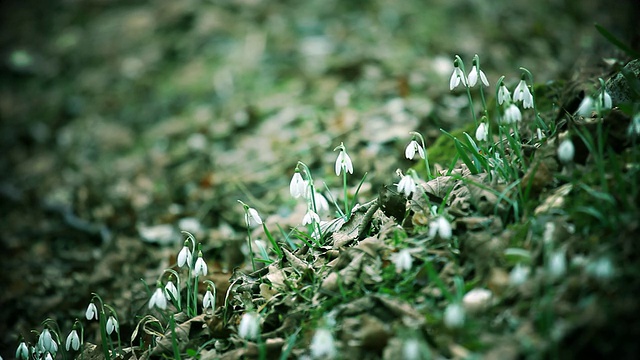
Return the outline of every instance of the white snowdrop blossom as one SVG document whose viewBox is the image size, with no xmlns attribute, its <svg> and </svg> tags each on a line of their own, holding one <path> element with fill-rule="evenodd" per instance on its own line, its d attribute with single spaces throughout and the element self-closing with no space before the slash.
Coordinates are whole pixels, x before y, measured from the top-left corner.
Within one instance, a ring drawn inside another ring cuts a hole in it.
<svg viewBox="0 0 640 360">
<path fill-rule="evenodd" d="M 416 140 L 412 140 L 407 146 L 405 150 L 405 157 L 410 160 L 414 158 L 416 153 L 418 153 L 421 158 L 424 159 L 425 157 L 425 152 L 423 148 Z"/>
<path fill-rule="evenodd" d="M 54 354 L 58 351 L 58 345 L 53 338 L 51 334 L 49 329 L 45 328 L 40 335 L 37 344 L 39 349 Z"/>
<path fill-rule="evenodd" d="M 29 356 L 29 350 L 25 342 L 24 341 L 19 344 L 19 345 L 16 351 L 15 356 L 17 359 L 23 360 L 27 360 Z"/>
<path fill-rule="evenodd" d="M 335 165 L 335 172 L 337 176 L 340 176 L 342 170 L 351 174 L 353 174 L 353 167 L 351 159 L 347 153 L 343 145 L 337 148 L 342 148 L 336 160 Z"/>
<path fill-rule="evenodd" d="M 119 330 L 119 326 L 117 321 L 114 316 L 109 316 L 108 320 L 107 320 L 105 328 L 106 328 L 107 334 L 111 335 L 114 331 L 115 331 L 117 334 Z"/>
<path fill-rule="evenodd" d="M 177 263 L 179 267 L 190 266 L 190 265 L 192 261 L 192 255 L 190 250 L 186 243 L 185 243 L 183 247 L 179 253 L 177 259 Z"/>
<path fill-rule="evenodd" d="M 607 91 L 600 92 L 600 93 L 598 97 L 599 105 L 601 109 L 611 109 L 612 107 L 612 101 L 611 97 Z"/>
<path fill-rule="evenodd" d="M 47 352 L 44 358 L 44 360 L 53 360 L 53 357 L 51 353 Z"/>
<path fill-rule="evenodd" d="M 324 212 L 329 211 L 329 204 L 326 198 L 320 193 L 316 191 L 315 193 L 314 191 L 314 197 L 316 209 L 317 212 L 320 213 Z"/>
<path fill-rule="evenodd" d="M 524 283 L 527 279 L 529 275 L 530 271 L 530 269 L 520 264 L 517 264 L 512 270 L 509 275 L 509 283 L 514 286 L 518 286 Z"/>
<path fill-rule="evenodd" d="M 423 352 L 421 349 L 420 342 L 414 338 L 410 338 L 403 342 L 402 351 L 403 359 L 408 360 L 419 360 L 423 358 Z"/>
<path fill-rule="evenodd" d="M 454 69 L 450 78 L 450 90 L 452 90 L 457 87 L 461 82 L 463 86 L 467 86 L 467 82 L 465 78 L 465 74 L 459 66 L 457 61 L 458 60 L 454 61 Z"/>
<path fill-rule="evenodd" d="M 86 311 L 85 314 L 87 320 L 91 320 L 93 319 L 98 320 L 98 312 L 94 303 L 92 301 L 88 306 Z"/>
<path fill-rule="evenodd" d="M 396 183 L 397 189 L 400 193 L 406 194 L 404 195 L 408 197 L 409 197 L 412 193 L 416 191 L 417 187 L 415 181 L 411 175 L 409 174 L 404 174 L 406 175 L 402 175 L 401 179 L 397 185 Z"/>
<path fill-rule="evenodd" d="M 589 274 L 595 279 L 604 281 L 610 279 L 614 276 L 615 272 L 612 261 L 608 258 L 601 258 L 597 260 L 588 264 L 586 269 Z"/>
<path fill-rule="evenodd" d="M 332 359 L 336 357 L 337 353 L 333 337 L 329 329 L 323 328 L 319 328 L 315 332 L 310 345 L 311 354 L 312 358 L 319 359 Z"/>
<path fill-rule="evenodd" d="M 263 223 L 261 218 L 260 218 L 259 214 L 256 209 L 252 208 L 247 208 L 245 212 L 245 221 L 248 227 L 254 226 L 255 225 L 259 225 Z"/>
<path fill-rule="evenodd" d="M 296 171 L 293 176 L 290 183 L 290 193 L 292 197 L 297 198 L 301 196 L 304 196 L 307 190 L 306 190 L 308 186 L 307 182 L 303 179 L 299 171 Z"/>
<path fill-rule="evenodd" d="M 506 102 L 507 103 L 509 103 L 511 98 L 510 92 L 507 87 L 504 84 L 500 85 L 500 86 L 498 90 L 497 97 L 498 104 L 501 105 Z"/>
<path fill-rule="evenodd" d="M 487 289 L 477 288 L 471 290 L 464 295 L 462 302 L 465 310 L 471 312 L 475 312 L 483 309 L 490 305 L 493 295 L 491 291 Z"/>
<path fill-rule="evenodd" d="M 519 123 L 522 119 L 522 115 L 520 110 L 515 104 L 511 104 L 505 109 L 504 118 L 504 122 L 508 124 Z"/>
<path fill-rule="evenodd" d="M 549 273 L 552 278 L 558 278 L 562 276 L 566 273 L 567 266 L 566 263 L 566 259 L 564 251 L 557 251 L 550 254 L 548 261 L 548 269 Z"/>
<path fill-rule="evenodd" d="M 311 209 L 309 209 L 303 218 L 302 223 L 303 226 L 315 223 L 319 223 L 320 219 L 318 215 Z"/>
<path fill-rule="evenodd" d="M 573 143 L 568 137 L 567 139 L 563 140 L 558 147 L 557 152 L 558 158 L 562 163 L 567 164 L 573 161 L 575 153 L 575 149 Z"/>
<path fill-rule="evenodd" d="M 194 267 L 194 271 L 193 276 L 206 276 L 207 272 L 208 272 L 208 268 L 206 263 L 202 257 L 202 252 L 200 251 Z"/>
<path fill-rule="evenodd" d="M 214 309 L 215 303 L 215 299 L 210 289 L 208 288 L 203 298 L 203 311 L 207 309 L 208 308 Z"/>
<path fill-rule="evenodd" d="M 413 260 L 409 249 L 403 249 L 396 253 L 392 255 L 392 262 L 394 263 L 397 274 L 407 270 L 411 269 L 413 264 Z"/>
<path fill-rule="evenodd" d="M 524 79 L 522 79 L 518 84 L 515 89 L 513 95 L 513 102 L 522 101 L 523 105 L 525 109 L 533 107 L 533 97 Z"/>
<path fill-rule="evenodd" d="M 153 294 L 152 295 L 148 305 L 149 309 L 156 307 L 163 310 L 166 309 L 167 305 L 167 300 L 163 291 L 162 287 L 157 287 Z"/>
<path fill-rule="evenodd" d="M 238 329 L 238 335 L 242 338 L 248 340 L 257 340 L 259 336 L 260 329 L 259 318 L 256 313 L 245 313 L 242 317 Z"/>
<path fill-rule="evenodd" d="M 77 332 L 77 330 L 73 329 L 69 334 L 66 339 L 65 347 L 68 352 L 72 347 L 75 351 L 79 350 L 80 346 L 80 341 L 79 336 Z"/>
<path fill-rule="evenodd" d="M 179 293 L 174 283 L 170 280 L 169 280 L 165 286 L 164 289 L 164 293 L 167 300 L 175 300 L 179 299 Z"/>
<path fill-rule="evenodd" d="M 478 127 L 476 130 L 475 136 L 478 141 L 487 141 L 488 135 L 488 127 L 486 123 L 482 122 Z"/>
<path fill-rule="evenodd" d="M 590 117 L 591 113 L 594 108 L 594 101 L 592 97 L 590 96 L 585 96 L 581 102 L 576 112 L 579 115 L 585 117 Z"/>
<path fill-rule="evenodd" d="M 480 79 L 482 83 L 483 84 L 488 87 L 489 83 L 484 72 L 480 69 L 477 68 L 474 64 L 468 76 L 469 86 L 472 87 L 476 85 L 478 78 L 478 72 L 480 75 Z"/>
<path fill-rule="evenodd" d="M 452 229 L 450 223 L 442 216 L 440 216 L 430 222 L 429 235 L 431 237 L 435 237 L 436 234 L 440 236 L 443 239 L 450 239 L 452 235 Z"/>
<path fill-rule="evenodd" d="M 464 325 L 465 317 L 465 312 L 463 306 L 459 303 L 451 303 L 445 308 L 444 315 L 444 322 L 445 326 L 451 329 L 458 328 Z"/>
</svg>

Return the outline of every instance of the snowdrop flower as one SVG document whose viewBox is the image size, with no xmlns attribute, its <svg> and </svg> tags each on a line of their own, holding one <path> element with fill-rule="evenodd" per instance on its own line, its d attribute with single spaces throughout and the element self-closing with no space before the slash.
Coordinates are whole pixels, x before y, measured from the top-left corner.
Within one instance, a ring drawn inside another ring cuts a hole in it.
<svg viewBox="0 0 640 360">
<path fill-rule="evenodd" d="M 404 175 L 400 175 L 402 176 L 400 182 L 396 184 L 398 192 L 405 194 L 405 196 L 409 197 L 411 193 L 415 192 L 417 187 L 412 175 L 408 173 L 408 174 Z M 408 170 L 411 171 L 413 170 Z"/>
<path fill-rule="evenodd" d="M 302 223 L 303 226 L 310 224 L 316 223 L 320 223 L 320 219 L 318 215 L 311 209 L 309 209 L 303 218 Z"/>
<path fill-rule="evenodd" d="M 198 258 L 195 263 L 194 272 L 193 276 L 206 276 L 208 270 L 206 262 L 203 260 L 201 251 L 199 251 Z"/>
<path fill-rule="evenodd" d="M 245 221 L 248 227 L 250 227 L 254 225 L 259 225 L 263 223 L 256 209 L 248 207 L 245 210 Z"/>
<path fill-rule="evenodd" d="M 118 327 L 119 327 L 118 323 L 116 319 L 112 314 L 108 319 L 106 323 L 106 327 L 107 334 L 111 335 L 114 331 L 115 331 L 117 334 L 119 330 Z"/>
<path fill-rule="evenodd" d="M 470 291 L 465 294 L 462 301 L 465 309 L 470 312 L 474 312 L 485 308 L 489 305 L 492 299 L 493 294 L 490 290 L 477 288 Z"/>
<path fill-rule="evenodd" d="M 569 138 L 567 138 L 561 142 L 557 150 L 558 159 L 563 163 L 567 164 L 573 161 L 575 150 L 574 146 L 572 142 Z"/>
<path fill-rule="evenodd" d="M 579 115 L 585 117 L 590 117 L 591 113 L 594 108 L 594 101 L 592 97 L 590 96 L 585 96 L 581 102 L 576 112 Z"/>
<path fill-rule="evenodd" d="M 183 247 L 179 253 L 177 259 L 177 263 L 179 267 L 190 266 L 190 265 L 192 261 L 192 255 L 190 250 L 188 246 L 188 241 L 185 241 Z"/>
<path fill-rule="evenodd" d="M 612 100 L 610 95 L 609 95 L 607 91 L 604 91 L 599 93 L 598 99 L 599 103 L 598 104 L 601 108 L 602 109 L 611 109 L 612 107 Z"/>
<path fill-rule="evenodd" d="M 340 176 L 342 170 L 351 174 L 353 174 L 353 167 L 351 159 L 347 153 L 342 142 L 341 145 L 337 147 L 334 151 L 340 149 L 340 152 L 336 160 L 335 167 L 335 172 L 337 176 Z"/>
<path fill-rule="evenodd" d="M 504 118 L 505 123 L 510 124 L 516 123 L 521 121 L 522 120 L 522 116 L 519 108 L 514 104 L 511 104 L 505 109 Z"/>
<path fill-rule="evenodd" d="M 296 170 L 296 171 L 293 176 L 290 183 L 290 194 L 295 198 L 297 198 L 304 195 L 308 186 L 306 181 L 304 181 L 299 171 Z"/>
<path fill-rule="evenodd" d="M 179 299 L 179 293 L 174 283 L 170 280 L 169 280 L 165 286 L 164 289 L 164 294 L 167 300 L 171 300 L 175 301 L 175 300 Z"/>
<path fill-rule="evenodd" d="M 478 64 L 479 60 L 478 55 L 475 55 L 473 61 L 473 65 L 471 70 L 468 76 L 469 84 L 470 88 L 476 85 L 478 78 L 478 73 L 481 81 L 485 86 L 489 87 L 489 83 L 484 72 L 478 67 Z"/>
<path fill-rule="evenodd" d="M 167 300 L 164 293 L 163 288 L 162 288 L 160 283 L 158 283 L 158 285 L 150 300 L 148 305 L 149 309 L 156 307 L 163 310 L 166 309 L 167 305 Z"/>
<path fill-rule="evenodd" d="M 509 275 L 509 283 L 514 286 L 518 286 L 524 283 L 527 279 L 529 275 L 530 271 L 530 269 L 520 264 L 517 264 L 512 270 Z"/>
<path fill-rule="evenodd" d="M 566 270 L 566 259 L 565 255 L 563 251 L 556 251 L 549 256 L 548 267 L 548 271 L 552 278 L 558 278 L 565 274 Z"/>
<path fill-rule="evenodd" d="M 476 130 L 475 136 L 478 141 L 486 141 L 488 137 L 488 127 L 486 123 L 483 122 L 482 121 Z"/>
<path fill-rule="evenodd" d="M 80 346 L 80 341 L 79 336 L 76 330 L 74 328 L 70 333 L 66 339 L 65 347 L 68 352 L 72 347 L 75 351 L 79 350 Z"/>
<path fill-rule="evenodd" d="M 332 359 L 336 357 L 337 353 L 333 337 L 329 329 L 323 328 L 319 328 L 315 332 L 310 345 L 311 354 L 312 358 L 319 359 Z"/>
<path fill-rule="evenodd" d="M 608 280 L 612 278 L 615 272 L 612 262 L 609 258 L 601 258 L 597 260 L 588 264 L 586 269 L 589 274 L 596 279 L 601 280 Z"/>
<path fill-rule="evenodd" d="M 402 249 L 397 253 L 393 254 L 392 259 L 393 264 L 394 262 L 397 274 L 407 270 L 411 269 L 413 264 L 413 260 L 409 249 Z"/>
<path fill-rule="evenodd" d="M 45 328 L 40 335 L 38 341 L 37 345 L 40 350 L 49 352 L 50 353 L 54 354 L 58 351 L 58 346 L 54 339 L 53 339 L 49 329 Z"/>
<path fill-rule="evenodd" d="M 29 350 L 25 342 L 24 341 L 19 344 L 15 354 L 16 359 L 25 360 L 27 360 L 29 356 Z"/>
<path fill-rule="evenodd" d="M 53 357 L 51 353 L 47 352 L 44 358 L 44 360 L 53 360 Z"/>
<path fill-rule="evenodd" d="M 326 198 L 320 193 L 316 191 L 315 193 L 314 191 L 314 197 L 316 209 L 319 213 L 329 211 L 329 204 Z"/>
<path fill-rule="evenodd" d="M 416 338 L 410 338 L 403 343 L 402 349 L 403 359 L 408 360 L 418 360 L 423 358 L 423 352 L 421 348 L 420 343 Z"/>
<path fill-rule="evenodd" d="M 259 336 L 260 327 L 259 322 L 259 316 L 255 313 L 245 313 L 242 317 L 238 329 L 238 335 L 242 338 L 248 340 L 257 340 Z"/>
<path fill-rule="evenodd" d="M 407 146 L 405 150 L 405 157 L 410 160 L 414 158 L 416 153 L 418 153 L 421 158 L 424 159 L 425 157 L 425 152 L 423 148 L 416 140 L 412 140 Z"/>
<path fill-rule="evenodd" d="M 94 303 L 92 301 L 88 306 L 86 311 L 85 314 L 87 320 L 91 320 L 95 318 L 95 320 L 98 320 L 98 312 Z"/>
<path fill-rule="evenodd" d="M 464 309 L 461 304 L 457 303 L 450 303 L 446 308 L 444 312 L 444 322 L 445 326 L 451 329 L 457 328 L 461 327 L 464 323 L 465 319 L 465 314 Z"/>
<path fill-rule="evenodd" d="M 524 109 L 533 107 L 533 97 L 524 79 L 521 80 L 516 87 L 514 91 L 513 98 L 513 102 L 522 101 Z"/>
<path fill-rule="evenodd" d="M 506 102 L 507 103 L 509 103 L 511 98 L 510 92 L 506 86 L 502 83 L 501 84 L 498 90 L 497 99 L 499 105 L 501 105 Z"/>
<path fill-rule="evenodd" d="M 450 223 L 444 217 L 440 216 L 430 222 L 429 236 L 434 238 L 437 233 L 442 239 L 450 239 L 452 235 L 452 231 Z"/>
<path fill-rule="evenodd" d="M 211 291 L 210 287 L 208 287 L 203 299 L 203 311 L 207 309 L 207 308 L 211 308 L 213 311 L 215 304 L 215 299 Z"/>
<path fill-rule="evenodd" d="M 454 61 L 454 69 L 452 74 L 450 78 L 450 90 L 452 90 L 457 87 L 461 82 L 463 86 L 467 86 L 467 82 L 466 81 L 464 72 L 462 70 L 459 66 L 459 60 L 456 58 Z"/>
</svg>

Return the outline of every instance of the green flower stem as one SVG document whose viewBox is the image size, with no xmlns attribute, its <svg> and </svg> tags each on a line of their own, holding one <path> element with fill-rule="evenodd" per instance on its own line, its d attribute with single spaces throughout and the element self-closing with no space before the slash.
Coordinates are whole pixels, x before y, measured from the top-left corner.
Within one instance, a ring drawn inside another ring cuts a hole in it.
<svg viewBox="0 0 640 360">
<path fill-rule="evenodd" d="M 306 179 L 310 190 L 310 202 L 312 209 L 314 213 L 318 214 L 317 208 L 315 200 L 315 188 L 313 179 L 309 168 L 304 163 L 299 161 L 298 166 L 302 167 L 306 175 Z M 321 247 L 320 239 L 322 238 L 322 234 L 320 224 L 314 222 L 318 232 L 319 239 L 313 238 L 316 246 Z"/>
<path fill-rule="evenodd" d="M 107 340 L 106 325 L 106 314 L 104 310 L 104 304 L 101 298 L 97 293 L 92 293 L 93 297 L 92 301 L 98 299 L 100 309 L 99 320 L 102 348 L 105 359 L 111 359 L 109 349 L 109 345 Z"/>
<path fill-rule="evenodd" d="M 350 209 L 349 208 L 348 194 L 347 185 L 347 173 L 346 169 L 343 169 L 343 191 L 344 195 L 345 215 L 345 221 L 348 221 L 350 217 L 351 213 Z"/>
</svg>

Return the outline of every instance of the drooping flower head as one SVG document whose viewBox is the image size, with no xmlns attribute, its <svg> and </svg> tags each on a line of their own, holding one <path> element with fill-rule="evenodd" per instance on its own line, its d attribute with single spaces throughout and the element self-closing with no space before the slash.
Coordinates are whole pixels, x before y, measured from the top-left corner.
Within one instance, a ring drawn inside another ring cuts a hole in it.
<svg viewBox="0 0 640 360">
<path fill-rule="evenodd" d="M 414 179 L 412 175 L 413 171 L 414 170 L 410 169 L 404 176 L 399 169 L 397 172 L 399 176 L 400 174 L 401 178 L 398 184 L 396 184 L 398 192 L 402 193 L 406 196 L 409 197 L 412 193 L 416 191 L 417 187 Z"/>
<path fill-rule="evenodd" d="M 497 95 L 497 101 L 500 106 L 504 103 L 508 103 L 507 104 L 511 102 L 511 96 L 510 92 L 506 86 L 503 82 L 505 76 L 501 76 L 497 84 L 498 88 Z"/>
<path fill-rule="evenodd" d="M 484 72 L 480 69 L 479 62 L 479 58 L 477 54 L 474 57 L 473 61 L 473 65 L 471 70 L 468 76 L 469 86 L 470 87 L 471 87 L 475 86 L 479 77 L 483 85 L 488 87 L 489 83 Z"/>
<path fill-rule="evenodd" d="M 202 256 L 202 251 L 198 251 L 198 258 L 196 261 L 194 268 L 194 272 L 193 276 L 206 276 L 206 275 L 208 271 L 208 267 Z"/>
<path fill-rule="evenodd" d="M 189 243 L 188 240 L 185 240 L 183 247 L 179 253 L 177 259 L 177 263 L 179 267 L 190 266 L 191 266 L 192 260 L 192 256 L 191 251 L 188 246 Z"/>
<path fill-rule="evenodd" d="M 115 331 L 117 334 L 119 330 L 119 327 L 117 319 L 112 315 L 110 315 L 106 323 L 106 333 L 110 335 Z"/>
<path fill-rule="evenodd" d="M 297 198 L 304 195 L 308 186 L 306 182 L 301 175 L 300 171 L 296 167 L 296 170 L 291 180 L 290 185 L 290 194 L 295 198 Z"/>
<path fill-rule="evenodd" d="M 325 328 L 319 328 L 315 332 L 310 345 L 311 354 L 314 359 L 332 359 L 336 357 L 337 353 L 333 337 L 330 330 Z"/>
<path fill-rule="evenodd" d="M 91 320 L 93 319 L 98 320 L 98 312 L 96 307 L 94 303 L 92 301 L 88 306 L 86 311 L 85 314 L 87 320 Z"/>
<path fill-rule="evenodd" d="M 463 66 L 462 62 L 459 56 L 456 55 L 456 57 L 454 60 L 454 69 L 450 78 L 450 91 L 457 87 L 461 82 L 463 86 L 467 86 L 467 81 L 463 69 L 460 68 Z"/>
<path fill-rule="evenodd" d="M 422 146 L 414 139 L 407 146 L 405 150 L 405 157 L 410 160 L 414 159 L 416 152 L 423 160 L 425 157 L 425 152 Z"/>
<path fill-rule="evenodd" d="M 524 78 L 524 73 L 522 78 L 516 87 L 513 94 L 513 102 L 521 101 L 525 109 L 533 107 L 533 97 Z"/>
<path fill-rule="evenodd" d="M 208 308 L 214 309 L 215 305 L 215 298 L 211 291 L 211 287 L 209 285 L 203 299 L 203 310 L 204 310 Z"/>
<path fill-rule="evenodd" d="M 505 110 L 503 118 L 505 123 L 508 124 L 512 124 L 520 122 L 522 119 L 522 115 L 520 109 L 516 105 L 512 103 Z"/>
<path fill-rule="evenodd" d="M 398 252 L 392 255 L 392 261 L 395 266 L 397 274 L 411 269 L 413 264 L 413 260 L 409 249 L 403 249 Z"/>
<path fill-rule="evenodd" d="M 486 123 L 485 122 L 481 122 L 476 130 L 475 136 L 478 141 L 487 141 L 488 135 L 488 127 Z"/>
<path fill-rule="evenodd" d="M 573 161 L 575 153 L 575 148 L 570 138 L 567 138 L 561 142 L 558 148 L 557 152 L 558 158 L 562 163 L 567 164 Z"/>
<path fill-rule="evenodd" d="M 260 332 L 260 326 L 258 313 L 250 312 L 243 314 L 240 323 L 238 327 L 238 335 L 242 338 L 248 340 L 257 340 L 259 336 Z"/>
<path fill-rule="evenodd" d="M 341 145 L 335 148 L 334 151 L 341 150 L 336 160 L 335 165 L 335 172 L 338 177 L 343 170 L 348 173 L 353 174 L 353 167 L 351 159 L 347 153 L 345 147 L 342 142 Z"/>
<path fill-rule="evenodd" d="M 167 300 L 165 294 L 163 290 L 162 284 L 158 281 L 157 287 L 151 297 L 148 305 L 149 309 L 151 309 L 155 307 L 162 310 L 166 309 L 167 305 Z"/>
<path fill-rule="evenodd" d="M 80 339 L 77 330 L 73 329 L 69 334 L 67 338 L 66 337 L 65 347 L 67 351 L 71 351 L 69 350 L 72 349 L 76 351 L 79 350 L 80 346 Z"/>
</svg>

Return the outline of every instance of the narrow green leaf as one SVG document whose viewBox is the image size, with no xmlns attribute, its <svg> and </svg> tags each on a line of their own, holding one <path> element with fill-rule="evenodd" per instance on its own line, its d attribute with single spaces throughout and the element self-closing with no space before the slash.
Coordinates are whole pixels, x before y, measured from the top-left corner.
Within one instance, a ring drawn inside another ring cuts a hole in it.
<svg viewBox="0 0 640 360">
<path fill-rule="evenodd" d="M 619 48 L 630 56 L 634 58 L 640 58 L 640 52 L 633 49 L 627 45 L 606 29 L 600 25 L 596 23 L 595 26 L 599 33 L 605 37 L 611 43 Z"/>
</svg>

